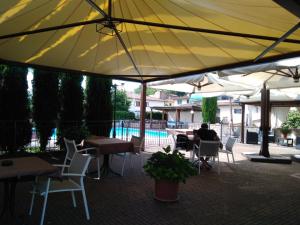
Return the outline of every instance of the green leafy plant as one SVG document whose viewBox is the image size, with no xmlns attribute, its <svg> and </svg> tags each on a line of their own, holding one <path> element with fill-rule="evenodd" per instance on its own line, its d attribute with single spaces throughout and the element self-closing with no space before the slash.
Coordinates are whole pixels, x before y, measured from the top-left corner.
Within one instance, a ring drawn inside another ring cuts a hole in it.
<svg viewBox="0 0 300 225">
<path fill-rule="evenodd" d="M 184 155 L 177 150 L 171 152 L 170 146 L 165 147 L 167 148 L 163 148 L 164 152 L 160 151 L 152 154 L 152 155 L 148 160 L 144 167 L 145 172 L 153 178 L 157 180 L 167 180 L 175 182 L 181 182 L 185 183 L 186 178 L 197 174 L 196 170 L 188 159 L 185 159 Z"/>
<path fill-rule="evenodd" d="M 282 123 L 280 130 L 282 134 L 286 135 L 290 133 L 291 133 L 291 129 L 288 123 L 284 122 L 285 123 Z"/>
<path fill-rule="evenodd" d="M 300 128 L 300 112 L 296 110 L 292 110 L 294 111 L 290 111 L 288 114 L 287 121 L 285 122 L 288 126 L 289 125 L 290 128 Z"/>
</svg>

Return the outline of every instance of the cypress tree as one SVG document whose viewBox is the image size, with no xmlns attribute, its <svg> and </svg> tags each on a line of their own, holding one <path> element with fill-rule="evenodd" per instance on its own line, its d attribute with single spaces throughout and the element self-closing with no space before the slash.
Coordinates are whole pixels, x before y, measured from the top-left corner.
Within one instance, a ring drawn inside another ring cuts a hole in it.
<svg viewBox="0 0 300 225">
<path fill-rule="evenodd" d="M 0 145 L 2 150 L 13 153 L 19 150 L 23 150 L 26 144 L 30 143 L 31 139 L 31 131 L 32 127 L 30 121 L 29 122 L 30 112 L 28 95 L 27 74 L 28 70 L 26 68 L 11 66 L 9 67 L 5 66 L 1 66 L 1 89 L 0 93 L 1 97 L 0 118 L 1 123 L 0 132 L 1 139 L 0 140 Z"/>
<path fill-rule="evenodd" d="M 214 124 L 216 121 L 217 103 L 217 97 L 212 97 L 208 98 L 203 98 L 202 101 L 202 112 L 203 122 L 206 122 Z"/>
<path fill-rule="evenodd" d="M 60 97 L 60 104 L 59 127 L 59 141 L 62 145 L 62 138 L 65 137 L 69 139 L 73 139 L 77 142 L 79 142 L 86 137 L 86 133 L 83 124 L 83 101 L 84 97 L 83 93 L 83 89 L 81 85 L 83 80 L 83 75 L 72 74 L 64 74 L 61 76 Z"/>
<path fill-rule="evenodd" d="M 58 75 L 52 72 L 40 70 L 34 70 L 34 77 L 32 82 L 33 86 L 33 94 L 32 98 L 33 110 L 33 117 L 39 138 L 40 144 L 40 150 L 45 151 L 47 144 L 49 139 L 52 135 L 56 126 L 57 115 L 58 111 Z"/>
<path fill-rule="evenodd" d="M 91 134 L 103 136 L 109 136 L 112 125 L 112 108 L 111 93 L 111 89 L 112 81 L 109 79 L 100 78 L 96 77 L 87 77 L 86 93 L 86 97 L 85 112 L 86 122 L 88 129 Z"/>
</svg>

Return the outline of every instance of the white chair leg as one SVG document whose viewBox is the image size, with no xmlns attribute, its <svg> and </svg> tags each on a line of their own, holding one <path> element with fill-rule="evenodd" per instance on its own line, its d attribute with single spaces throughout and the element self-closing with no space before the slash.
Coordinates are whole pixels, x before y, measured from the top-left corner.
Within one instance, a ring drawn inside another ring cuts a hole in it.
<svg viewBox="0 0 300 225">
<path fill-rule="evenodd" d="M 218 158 L 218 175 L 220 175 L 220 170 L 219 159 L 219 155 L 217 156 Z"/>
<path fill-rule="evenodd" d="M 38 182 L 38 177 L 36 177 L 34 183 L 32 192 L 31 205 L 30 203 L 29 215 L 32 215 L 32 212 L 35 198 L 36 192 L 36 186 Z"/>
<path fill-rule="evenodd" d="M 121 175 L 122 177 L 124 175 L 125 161 L 126 163 L 127 154 L 124 155 L 124 156 L 122 168 Z"/>
<path fill-rule="evenodd" d="M 200 149 L 198 152 L 198 173 L 200 176 L 200 170 L 201 172 L 200 166 L 201 168 L 200 162 L 201 164 L 200 155 Z"/>
<path fill-rule="evenodd" d="M 76 206 L 77 208 L 76 200 L 74 192 L 75 191 L 71 191 L 72 199 L 74 209 Z"/>
<path fill-rule="evenodd" d="M 235 163 L 233 152 L 230 154 L 232 154 L 232 158 L 234 165 Z"/>
<path fill-rule="evenodd" d="M 133 158 L 132 160 L 134 153 L 129 153 L 130 169 L 131 168 L 132 170 L 133 166 Z"/>
<path fill-rule="evenodd" d="M 97 171 L 98 175 L 97 179 L 100 179 L 101 174 L 100 169 L 101 169 L 100 166 L 100 157 L 97 157 Z"/>
<path fill-rule="evenodd" d="M 87 202 L 85 191 L 83 184 L 82 185 L 82 193 L 84 205 L 85 209 L 86 215 L 87 220 L 90 220 L 90 216 L 88 207 Z"/>
<path fill-rule="evenodd" d="M 49 189 L 51 178 L 48 178 L 46 186 L 46 189 L 44 198 L 44 202 L 42 212 L 41 218 L 40 225 L 43 225 L 44 221 L 44 219 L 47 203 Z"/>
<path fill-rule="evenodd" d="M 227 159 L 229 164 L 229 159 L 228 152 L 226 153 L 227 155 Z"/>
</svg>

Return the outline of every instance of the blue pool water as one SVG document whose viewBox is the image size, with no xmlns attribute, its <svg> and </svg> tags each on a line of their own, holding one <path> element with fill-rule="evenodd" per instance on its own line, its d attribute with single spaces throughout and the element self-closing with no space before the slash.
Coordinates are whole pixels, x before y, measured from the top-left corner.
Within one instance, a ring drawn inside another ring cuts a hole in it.
<svg viewBox="0 0 300 225">
<path fill-rule="evenodd" d="M 136 128 L 123 128 L 123 136 L 122 133 L 122 129 L 121 127 L 117 127 L 116 130 L 116 136 L 119 137 L 130 137 L 133 135 L 139 136 L 140 129 Z M 162 130 L 158 131 L 159 130 L 154 130 L 146 129 L 145 132 L 145 137 L 148 138 L 166 138 L 168 137 L 168 133 L 167 132 Z M 57 129 L 55 129 L 51 137 L 52 139 L 56 139 L 56 137 Z M 32 128 L 33 134 L 36 135 L 36 129 L 34 128 Z M 113 135 L 113 129 L 112 127 L 110 134 L 111 138 Z"/>
<path fill-rule="evenodd" d="M 152 130 L 146 129 L 145 132 L 145 137 L 148 138 L 166 138 L 168 137 L 168 133 L 166 131 L 162 131 Z M 139 136 L 140 129 L 136 128 L 123 128 L 123 137 L 135 135 Z M 121 127 L 117 127 L 116 130 L 116 136 L 118 137 L 122 136 L 122 129 Z M 113 127 L 110 134 L 111 138 L 112 137 L 113 131 Z"/>
</svg>

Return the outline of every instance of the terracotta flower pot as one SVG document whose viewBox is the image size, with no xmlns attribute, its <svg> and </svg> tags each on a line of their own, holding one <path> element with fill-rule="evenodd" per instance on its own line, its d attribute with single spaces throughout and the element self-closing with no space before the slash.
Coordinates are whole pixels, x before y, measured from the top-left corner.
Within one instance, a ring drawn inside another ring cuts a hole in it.
<svg viewBox="0 0 300 225">
<path fill-rule="evenodd" d="M 154 198 L 157 200 L 165 202 L 173 202 L 178 201 L 179 197 L 178 196 L 179 183 L 166 180 L 155 180 L 155 194 Z"/>
</svg>

